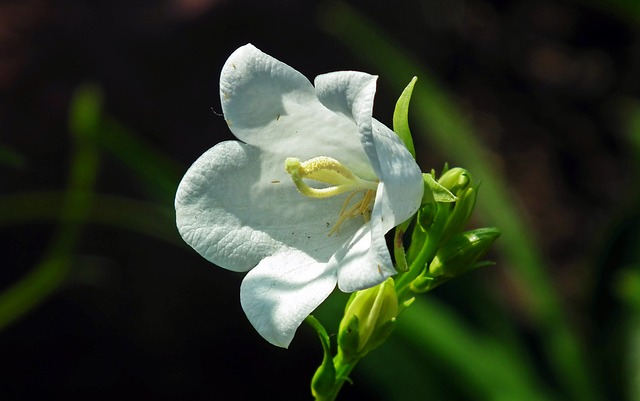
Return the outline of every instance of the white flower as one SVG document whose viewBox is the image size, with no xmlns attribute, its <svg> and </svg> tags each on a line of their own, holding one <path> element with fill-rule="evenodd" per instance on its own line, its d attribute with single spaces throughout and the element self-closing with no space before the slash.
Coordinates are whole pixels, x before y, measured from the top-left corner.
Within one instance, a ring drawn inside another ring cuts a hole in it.
<svg viewBox="0 0 640 401">
<path fill-rule="evenodd" d="M 220 94 L 224 115 L 230 129 L 239 140 L 222 142 L 205 152 L 190 168 L 180 183 L 175 200 L 177 226 L 184 240 L 205 258 L 219 266 L 233 271 L 248 272 L 241 285 L 241 304 L 248 318 L 258 332 L 272 344 L 287 348 L 301 322 L 338 286 L 342 291 L 350 292 L 374 286 L 395 273 L 384 235 L 392 228 L 412 216 L 419 208 L 423 192 L 423 181 L 420 169 L 395 133 L 372 117 L 377 77 L 360 72 L 342 71 L 317 76 L 314 86 L 299 72 L 248 44 L 236 50 L 223 66 L 220 82 Z"/>
</svg>

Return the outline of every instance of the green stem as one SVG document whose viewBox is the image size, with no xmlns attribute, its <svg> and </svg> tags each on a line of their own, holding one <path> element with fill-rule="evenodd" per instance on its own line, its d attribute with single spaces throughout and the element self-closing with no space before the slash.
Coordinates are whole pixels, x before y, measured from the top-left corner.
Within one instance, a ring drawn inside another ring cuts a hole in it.
<svg viewBox="0 0 640 401">
<path fill-rule="evenodd" d="M 429 228 L 425 239 L 418 244 L 414 243 L 410 244 L 407 254 L 413 255 L 411 248 L 414 246 L 420 246 L 420 250 L 413 260 L 409 261 L 409 268 L 406 273 L 397 278 L 396 283 L 396 292 L 398 296 L 398 301 L 401 303 L 411 297 L 406 294 L 409 292 L 410 285 L 424 270 L 428 264 L 435 256 L 442 239 L 443 234 L 449 214 L 448 209 L 444 208 L 436 208 L 433 222 Z M 417 223 L 413 230 L 420 229 Z"/>
<path fill-rule="evenodd" d="M 338 351 L 338 354 L 334 358 L 333 362 L 336 369 L 336 380 L 333 388 L 331 392 L 325 396 L 320 396 L 316 398 L 316 401 L 335 401 L 342 387 L 346 381 L 350 381 L 349 376 L 359 361 L 360 359 L 352 361 L 348 361 L 344 358 L 342 353 Z"/>
<path fill-rule="evenodd" d="M 427 240 L 423 244 L 416 258 L 410 263 L 408 271 L 396 280 L 396 291 L 400 304 L 406 300 L 410 285 L 413 280 L 420 275 L 427 264 L 435 255 L 435 251 L 437 248 L 432 245 L 432 241 Z M 412 244 L 410 247 L 416 245 Z"/>
</svg>

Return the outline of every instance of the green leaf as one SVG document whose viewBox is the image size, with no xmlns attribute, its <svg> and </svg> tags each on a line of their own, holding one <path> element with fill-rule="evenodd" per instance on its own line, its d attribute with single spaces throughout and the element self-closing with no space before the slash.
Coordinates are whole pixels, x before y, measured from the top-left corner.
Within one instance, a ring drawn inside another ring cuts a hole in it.
<svg viewBox="0 0 640 401">
<path fill-rule="evenodd" d="M 186 246 L 175 229 L 175 212 L 170 205 L 148 202 L 118 196 L 102 194 L 93 194 L 89 210 L 81 219 L 86 224 L 93 224 L 118 230 L 125 230 L 149 236 L 167 243 L 181 247 Z M 59 214 L 68 196 L 65 192 L 34 191 L 30 192 L 17 193 L 0 196 L 0 228 L 16 225 L 39 223 L 62 222 L 67 221 Z M 65 216 L 69 218 L 78 218 L 73 216 Z"/>
<path fill-rule="evenodd" d="M 408 115 L 409 105 L 415 83 L 418 78 L 414 76 L 410 82 L 403 91 L 396 104 L 393 117 L 393 129 L 403 142 L 411 154 L 415 159 L 415 150 L 411 133 L 409 128 L 408 119 Z"/>
<path fill-rule="evenodd" d="M 101 149 L 114 156 L 138 178 L 153 197 L 163 202 L 172 204 L 177 186 L 184 168 L 161 151 L 151 142 L 133 132 L 127 127 L 109 116 L 104 116 L 101 122 L 102 128 L 96 140 Z"/>
<path fill-rule="evenodd" d="M 0 331 L 8 326 L 46 300 L 64 281 L 71 265 L 72 253 L 83 223 L 91 206 L 94 185 L 97 173 L 99 159 L 94 140 L 98 127 L 101 111 L 101 98 L 99 90 L 92 86 L 82 86 L 75 92 L 71 101 L 69 119 L 69 131 L 74 142 L 67 187 L 59 212 L 60 223 L 42 260 L 22 278 L 0 293 Z"/>
</svg>

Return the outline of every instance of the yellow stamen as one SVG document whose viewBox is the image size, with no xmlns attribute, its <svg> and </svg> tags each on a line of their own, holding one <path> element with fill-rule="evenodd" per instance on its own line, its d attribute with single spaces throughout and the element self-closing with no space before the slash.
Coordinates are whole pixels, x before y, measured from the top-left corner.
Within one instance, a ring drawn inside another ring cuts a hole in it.
<svg viewBox="0 0 640 401">
<path fill-rule="evenodd" d="M 366 223 L 370 220 L 371 212 L 371 206 L 375 197 L 375 191 L 371 190 L 361 190 L 359 191 L 354 191 L 346 198 L 341 210 L 337 221 L 328 235 L 331 235 L 338 232 L 342 223 L 349 218 L 353 218 L 362 215 Z M 365 191 L 362 199 L 347 210 L 348 207 L 354 195 L 361 191 Z"/>
<path fill-rule="evenodd" d="M 374 200 L 378 182 L 363 179 L 357 176 L 349 169 L 333 158 L 321 156 L 302 162 L 296 158 L 286 158 L 285 163 L 285 169 L 290 175 L 299 192 L 305 196 L 322 199 L 350 192 L 341 208 L 337 222 L 329 233 L 331 235 L 338 232 L 340 226 L 345 220 L 362 215 L 366 222 L 370 219 L 371 207 Z M 330 186 L 327 187 L 315 188 L 308 185 L 303 179 L 310 179 Z M 358 193 L 365 191 L 361 200 L 350 206 L 353 197 Z"/>
</svg>

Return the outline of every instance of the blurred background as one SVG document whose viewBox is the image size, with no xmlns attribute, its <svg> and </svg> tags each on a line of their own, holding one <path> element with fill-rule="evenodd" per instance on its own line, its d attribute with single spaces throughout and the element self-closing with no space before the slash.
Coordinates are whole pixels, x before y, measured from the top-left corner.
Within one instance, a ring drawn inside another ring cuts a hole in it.
<svg viewBox="0 0 640 401">
<path fill-rule="evenodd" d="M 390 126 L 395 101 L 414 74 L 418 79 L 409 115 L 421 169 L 440 171 L 444 164 L 466 167 L 481 184 L 473 226 L 498 226 L 504 231 L 490 256 L 497 264 L 463 276 L 424 295 L 402 315 L 392 339 L 361 362 L 339 400 L 640 400 L 640 1 L 432 0 L 326 2 L 253 0 L 75 1 L 22 0 L 0 2 L 0 251 L 0 399 L 10 401 L 57 396 L 65 399 L 246 400 L 251 399 L 310 400 L 309 381 L 323 354 L 314 330 L 303 324 L 288 351 L 271 346 L 253 330 L 238 304 L 241 275 L 212 266 L 182 242 L 174 225 L 173 196 L 182 174 L 208 147 L 232 137 L 219 113 L 218 80 L 222 64 L 235 48 L 249 42 L 312 78 L 319 74 L 339 70 L 361 70 L 380 76 L 374 116 Z M 316 314 L 334 334 L 346 297 L 336 292 Z"/>
</svg>

